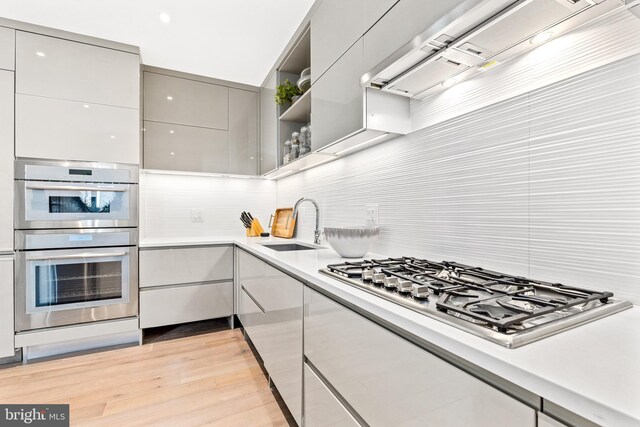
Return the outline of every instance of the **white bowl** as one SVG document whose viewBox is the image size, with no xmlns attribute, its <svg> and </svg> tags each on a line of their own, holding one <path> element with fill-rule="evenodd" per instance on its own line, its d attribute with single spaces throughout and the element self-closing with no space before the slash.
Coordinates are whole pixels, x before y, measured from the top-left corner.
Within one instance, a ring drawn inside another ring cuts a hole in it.
<svg viewBox="0 0 640 427">
<path fill-rule="evenodd" d="M 360 258 L 367 254 L 373 241 L 379 236 L 379 226 L 365 226 L 363 227 L 325 227 L 324 231 L 328 244 L 339 254 L 345 258 Z"/>
</svg>

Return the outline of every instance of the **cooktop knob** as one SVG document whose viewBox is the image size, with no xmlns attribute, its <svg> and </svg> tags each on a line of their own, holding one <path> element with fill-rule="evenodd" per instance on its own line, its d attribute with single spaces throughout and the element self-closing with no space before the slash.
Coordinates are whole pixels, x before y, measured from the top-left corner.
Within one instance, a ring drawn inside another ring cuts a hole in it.
<svg viewBox="0 0 640 427">
<path fill-rule="evenodd" d="M 384 282 L 384 286 L 388 288 L 396 288 L 398 284 L 398 278 L 394 276 L 386 276 Z"/>
<path fill-rule="evenodd" d="M 424 299 L 428 298 L 429 294 L 429 288 L 427 285 L 417 284 L 413 284 L 412 288 L 413 288 L 411 292 L 414 297 L 420 299 Z"/>
<path fill-rule="evenodd" d="M 409 280 L 403 279 L 399 279 L 397 284 L 397 288 L 399 292 L 407 293 L 412 291 L 413 285 L 412 287 L 413 283 Z"/>
</svg>

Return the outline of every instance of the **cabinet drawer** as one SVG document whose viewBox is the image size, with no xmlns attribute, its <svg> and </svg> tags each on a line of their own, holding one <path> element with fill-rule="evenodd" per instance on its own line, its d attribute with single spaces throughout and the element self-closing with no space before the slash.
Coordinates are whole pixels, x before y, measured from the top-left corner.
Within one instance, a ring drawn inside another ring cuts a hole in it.
<svg viewBox="0 0 640 427">
<path fill-rule="evenodd" d="M 140 288 L 177 284 L 195 283 L 222 280 L 229 280 L 233 278 L 233 248 L 229 246 L 219 246 L 215 247 L 199 247 L 141 250 L 139 256 Z"/>
<path fill-rule="evenodd" d="M 144 289 L 140 291 L 140 328 L 146 328 L 190 322 L 221 317 L 230 316 L 233 312 L 233 282 L 224 282 L 222 283 L 215 283 L 169 287 L 150 289 Z"/>
<path fill-rule="evenodd" d="M 0 256 L 0 358 L 14 356 L 14 307 L 13 303 L 14 299 L 14 287 L 13 256 Z"/>
<path fill-rule="evenodd" d="M 56 38 L 18 31 L 16 35 L 16 93 L 139 109 L 140 103 L 140 59 L 139 55 Z"/>
<path fill-rule="evenodd" d="M 316 427 L 351 426 L 356 427 L 360 425 L 351 415 L 340 402 L 311 369 L 305 363 L 304 370 L 305 425 L 309 427 Z"/>
<path fill-rule="evenodd" d="M 568 426 L 552 418 L 541 412 L 538 412 L 537 417 L 538 415 L 538 420 L 537 427 L 568 427 Z"/>
<path fill-rule="evenodd" d="M 175 170 L 195 172 L 229 173 L 229 138 L 228 131 L 222 130 L 145 121 L 144 126 L 144 167 L 148 169 Z"/>
<path fill-rule="evenodd" d="M 4 27 L 0 27 L 0 69 L 9 70 L 15 70 L 15 30 L 8 28 Z"/>
<path fill-rule="evenodd" d="M 204 127 L 224 130 L 228 130 L 229 117 L 228 113 L 229 89 L 223 86 L 149 72 L 144 72 L 144 120 Z"/>
<path fill-rule="evenodd" d="M 372 426 L 406 425 L 465 426 L 491 427 L 496 426 L 535 426 L 536 414 L 534 410 L 485 383 L 313 290 L 305 287 L 304 352 L 309 361 L 365 421 Z"/>
<path fill-rule="evenodd" d="M 140 151 L 139 111 L 134 109 L 93 104 L 34 96 L 17 94 L 15 100 L 16 108 L 15 112 L 16 128 L 15 132 L 16 146 L 16 156 L 20 157 L 71 160 L 93 161 L 138 164 Z"/>
<path fill-rule="evenodd" d="M 269 350 L 268 345 L 268 341 L 265 340 L 266 316 L 263 308 L 258 306 L 253 298 L 245 289 L 241 287 L 238 295 L 239 301 L 239 306 L 238 317 L 247 334 L 263 359 Z"/>
<path fill-rule="evenodd" d="M 0 205 L 0 251 L 5 252 L 13 251 L 13 205 L 14 201 L 13 194 L 14 130 L 14 73 L 9 71 L 0 70 L 0 195 L 3 201 Z"/>
</svg>

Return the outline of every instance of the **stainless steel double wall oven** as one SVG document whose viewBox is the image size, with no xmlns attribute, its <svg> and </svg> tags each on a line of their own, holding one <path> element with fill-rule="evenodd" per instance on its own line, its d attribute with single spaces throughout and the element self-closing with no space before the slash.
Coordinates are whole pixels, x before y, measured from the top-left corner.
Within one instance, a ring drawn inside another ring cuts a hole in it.
<svg viewBox="0 0 640 427">
<path fill-rule="evenodd" d="M 15 166 L 15 210 L 14 214 L 16 258 L 15 278 L 16 294 L 16 332 L 43 328 L 135 316 L 138 314 L 138 219 L 138 166 L 115 164 L 18 159 Z"/>
</svg>

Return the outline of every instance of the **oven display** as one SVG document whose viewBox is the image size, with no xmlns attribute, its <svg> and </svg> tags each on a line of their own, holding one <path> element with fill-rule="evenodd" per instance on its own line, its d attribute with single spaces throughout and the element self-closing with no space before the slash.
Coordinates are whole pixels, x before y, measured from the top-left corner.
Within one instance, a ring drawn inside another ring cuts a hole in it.
<svg viewBox="0 0 640 427">
<path fill-rule="evenodd" d="M 122 284 L 123 280 L 122 261 L 104 261 L 100 262 L 83 262 L 68 264 L 35 265 L 35 307 L 42 307 L 122 298 L 123 294 Z"/>
</svg>

